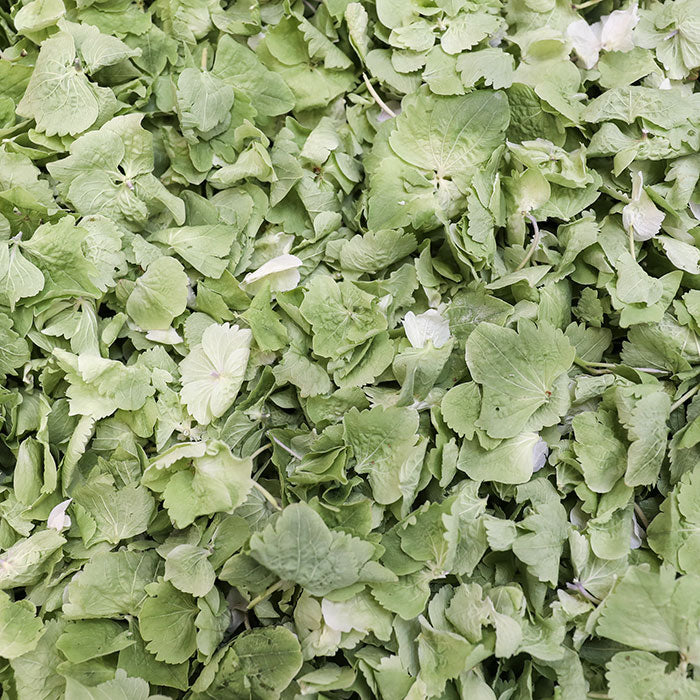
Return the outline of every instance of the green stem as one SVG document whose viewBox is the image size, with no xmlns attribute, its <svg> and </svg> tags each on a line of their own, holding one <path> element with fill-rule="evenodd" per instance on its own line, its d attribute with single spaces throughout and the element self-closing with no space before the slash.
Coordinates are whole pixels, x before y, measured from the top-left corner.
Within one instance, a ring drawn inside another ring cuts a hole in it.
<svg viewBox="0 0 700 700">
<path fill-rule="evenodd" d="M 365 72 L 361 75 L 369 93 L 379 107 L 389 116 L 393 118 L 396 117 L 396 113 L 391 110 L 382 99 L 371 84 L 371 83 Z"/>
<path fill-rule="evenodd" d="M 251 480 L 253 487 L 257 489 L 272 506 L 279 511 L 282 511 L 282 508 L 278 502 L 265 488 L 260 485 L 257 481 Z"/>
<path fill-rule="evenodd" d="M 646 516 L 641 508 L 638 503 L 634 502 L 634 511 L 638 518 L 641 524 L 645 530 L 649 527 L 649 522 Z"/>
<path fill-rule="evenodd" d="M 270 438 L 271 440 L 294 458 L 300 461 L 304 458 L 301 455 L 283 443 L 275 437 L 271 435 Z"/>
<path fill-rule="evenodd" d="M 593 6 L 597 4 L 603 0 L 587 0 L 587 1 L 580 4 L 574 4 L 572 5 L 573 9 L 578 10 Z"/>
<path fill-rule="evenodd" d="M 670 410 L 671 413 L 682 405 L 686 401 L 690 398 L 700 390 L 700 383 L 684 394 L 677 400 L 671 405 Z"/>
<path fill-rule="evenodd" d="M 537 221 L 534 216 L 526 212 L 525 216 L 531 223 L 533 227 L 533 236 L 531 244 L 526 255 L 514 271 L 518 271 L 524 267 L 534 254 L 539 243 L 541 233 Z"/>
<path fill-rule="evenodd" d="M 267 444 L 261 447 L 253 453 L 249 458 L 254 459 L 262 453 L 273 446 L 272 445 L 271 443 L 267 443 Z"/>
<path fill-rule="evenodd" d="M 264 600 L 283 587 L 285 583 L 283 580 L 280 580 L 270 586 L 262 593 L 257 596 L 248 604 L 247 609 L 249 610 L 253 608 Z"/>
</svg>

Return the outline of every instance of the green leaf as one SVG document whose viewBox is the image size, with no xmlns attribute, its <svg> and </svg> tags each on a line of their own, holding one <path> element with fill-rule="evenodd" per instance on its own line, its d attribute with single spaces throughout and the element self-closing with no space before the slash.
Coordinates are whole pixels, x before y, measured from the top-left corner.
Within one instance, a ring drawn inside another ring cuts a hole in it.
<svg viewBox="0 0 700 700">
<path fill-rule="evenodd" d="M 79 663 L 111 654 L 122 650 L 131 646 L 134 642 L 129 631 L 120 623 L 109 620 L 82 620 L 68 623 L 64 631 L 57 641 L 56 646 L 67 659 L 73 663 Z"/>
<path fill-rule="evenodd" d="M 43 42 L 35 67 L 25 93 L 17 108 L 19 115 L 36 120 L 37 128 L 49 136 L 56 135 L 63 136 L 68 134 L 75 135 L 84 131 L 94 124 L 99 115 L 101 95 L 98 90 L 111 92 L 108 88 L 96 88 L 88 79 L 82 70 L 73 38 L 64 32 L 59 33 Z"/>
<path fill-rule="evenodd" d="M 377 299 L 348 281 L 337 284 L 329 276 L 318 276 L 312 282 L 300 307 L 300 312 L 313 329 L 313 352 L 319 356 L 331 358 L 338 358 L 358 345 L 386 329 L 388 321 L 379 306 Z"/>
<path fill-rule="evenodd" d="M 281 579 L 300 584 L 313 595 L 324 595 L 332 591 L 349 586 L 363 579 L 363 568 L 374 555 L 374 547 L 370 543 L 327 527 L 320 516 L 303 502 L 287 506 L 277 520 L 268 526 L 259 534 L 253 534 L 250 543 L 251 556 L 277 575 Z"/>
<path fill-rule="evenodd" d="M 381 504 L 393 503 L 401 497 L 401 468 L 409 456 L 417 440 L 418 414 L 412 409 L 375 407 L 361 412 L 354 408 L 346 414 L 343 421 L 345 442 L 352 448 L 355 459 L 354 470 L 360 474 L 367 474 L 374 497 Z"/>
<path fill-rule="evenodd" d="M 90 515 L 96 526 L 96 532 L 90 539 L 91 543 L 106 541 L 114 544 L 142 533 L 146 530 L 154 513 L 155 503 L 145 487 L 131 484 L 119 489 L 115 488 L 113 477 L 106 475 L 100 475 L 77 488 L 74 492 L 75 503 L 79 505 Z"/>
<path fill-rule="evenodd" d="M 477 426 L 486 430 L 489 436 L 499 438 L 513 437 L 524 430 L 538 430 L 542 427 L 555 424 L 566 411 L 569 404 L 567 371 L 573 362 L 574 350 L 562 333 L 543 322 L 539 327 L 529 322 L 521 322 L 519 332 L 487 323 L 481 324 L 469 337 L 467 344 L 467 363 L 473 378 L 482 386 L 482 406 Z"/>
<path fill-rule="evenodd" d="M 677 579 L 670 569 L 662 568 L 655 572 L 643 566 L 629 567 L 629 569 L 606 600 L 597 627 L 598 633 L 604 637 L 641 650 L 663 652 L 674 651 L 684 653 L 693 663 L 697 663 L 697 653 L 698 633 L 694 622 L 700 602 L 700 578 L 690 574 Z"/>
<path fill-rule="evenodd" d="M 612 697 L 616 700 L 635 700 L 641 693 L 650 698 L 665 698 L 670 694 L 690 698 L 700 697 L 700 685 L 695 680 L 688 678 L 679 667 L 667 673 L 667 663 L 650 653 L 637 651 L 616 653 L 608 664 L 606 676 Z"/>
<path fill-rule="evenodd" d="M 170 582 L 179 590 L 197 597 L 205 596 L 213 587 L 215 580 L 215 574 L 214 569 L 208 560 L 209 552 L 205 549 L 193 545 L 181 544 L 173 548 L 166 557 L 164 579 Z"/>
<path fill-rule="evenodd" d="M 298 638 L 283 626 L 270 626 L 248 631 L 238 636 L 219 664 L 219 668 L 211 684 L 205 693 L 194 695 L 199 699 L 220 697 L 222 693 L 232 692 L 241 697 L 259 698 L 263 700 L 275 700 L 287 688 L 302 666 L 302 656 Z"/>
<path fill-rule="evenodd" d="M 20 600 L 12 602 L 4 593 L 0 601 L 0 656 L 9 659 L 14 659 L 34 650 L 44 630 L 42 621 L 36 615 L 36 608 L 29 600 Z"/>
<path fill-rule="evenodd" d="M 105 552 L 95 555 L 70 581 L 66 590 L 66 601 L 63 606 L 64 613 L 70 618 L 117 618 L 126 614 L 133 615 L 137 614 L 145 598 L 144 587 L 154 581 L 159 570 L 160 559 L 154 551 L 135 552 L 124 550 L 116 552 Z"/>
<path fill-rule="evenodd" d="M 540 446 L 540 439 L 537 433 L 525 432 L 517 436 L 500 441 L 497 445 L 488 450 L 482 448 L 477 440 L 464 440 L 461 447 L 457 463 L 457 468 L 463 471 L 472 479 L 479 481 L 494 481 L 507 484 L 516 484 L 528 482 L 537 463 Z"/>
<path fill-rule="evenodd" d="M 126 303 L 126 310 L 136 324 L 144 330 L 164 330 L 168 328 L 175 317 L 181 314 L 186 308 L 188 278 L 179 262 L 173 258 L 165 256 L 155 259 L 138 280 Z"/>
<path fill-rule="evenodd" d="M 196 635 L 194 621 L 199 610 L 194 599 L 188 594 L 179 591 L 166 581 L 149 584 L 147 588 L 148 597 L 144 601 L 139 613 L 139 624 L 141 636 L 148 642 L 146 649 L 155 655 L 156 660 L 172 664 L 178 664 L 188 659 L 196 649 Z"/>
<path fill-rule="evenodd" d="M 509 120 L 507 99 L 504 93 L 488 91 L 476 91 L 461 97 L 428 97 L 425 91 L 406 98 L 401 115 L 397 118 L 396 129 L 390 137 L 391 147 L 397 155 L 409 164 L 428 171 L 437 179 L 453 178 L 459 183 L 466 183 L 478 165 L 486 161 L 498 144 L 502 142 Z"/>
</svg>

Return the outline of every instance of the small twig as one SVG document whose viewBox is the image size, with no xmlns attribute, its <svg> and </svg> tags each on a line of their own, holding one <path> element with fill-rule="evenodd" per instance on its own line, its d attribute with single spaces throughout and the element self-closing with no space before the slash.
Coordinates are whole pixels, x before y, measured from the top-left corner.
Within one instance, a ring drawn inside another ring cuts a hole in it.
<svg viewBox="0 0 700 700">
<path fill-rule="evenodd" d="M 540 230 L 536 219 L 531 214 L 527 213 L 525 215 L 530 221 L 533 227 L 533 238 L 529 249 L 526 255 L 519 265 L 515 269 L 516 272 L 522 269 L 533 256 L 540 240 Z"/>
<path fill-rule="evenodd" d="M 393 118 L 396 117 L 396 113 L 391 110 L 382 99 L 371 84 L 365 72 L 362 75 L 365 84 L 370 94 L 379 107 L 388 115 Z"/>
<path fill-rule="evenodd" d="M 671 413 L 682 405 L 686 400 L 690 398 L 700 390 L 700 384 L 698 384 L 688 391 L 672 404 L 670 408 Z"/>
<path fill-rule="evenodd" d="M 634 505 L 634 511 L 642 526 L 644 530 L 648 529 L 649 522 L 640 505 L 635 502 Z"/>
<path fill-rule="evenodd" d="M 261 602 L 266 599 L 282 587 L 286 583 L 282 580 L 280 580 L 270 586 L 262 593 L 257 596 L 248 604 L 247 609 L 248 610 L 252 609 Z"/>
<path fill-rule="evenodd" d="M 260 485 L 257 481 L 251 480 L 253 487 L 257 489 L 271 505 L 277 509 L 278 511 L 282 511 L 282 508 L 278 502 L 265 488 Z"/>
<path fill-rule="evenodd" d="M 252 628 L 251 627 L 247 610 L 243 612 L 243 623 L 246 630 L 250 630 Z"/>
<path fill-rule="evenodd" d="M 297 460 L 301 461 L 303 458 L 303 456 L 299 454 L 291 448 L 287 446 L 274 436 L 270 435 L 270 439 L 276 444 Z"/>
</svg>

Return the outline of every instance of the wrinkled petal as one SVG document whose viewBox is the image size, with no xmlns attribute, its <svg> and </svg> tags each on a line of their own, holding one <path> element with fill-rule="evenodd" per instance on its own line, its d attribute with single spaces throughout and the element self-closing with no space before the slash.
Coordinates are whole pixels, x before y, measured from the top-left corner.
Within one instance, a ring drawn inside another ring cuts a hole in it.
<svg viewBox="0 0 700 700">
<path fill-rule="evenodd" d="M 449 323 L 438 311 L 431 309 L 419 315 L 409 311 L 403 319 L 403 325 L 406 336 L 414 348 L 423 348 L 430 339 L 436 349 L 444 345 L 449 341 L 450 337 Z"/>
<path fill-rule="evenodd" d="M 152 342 L 174 345 L 183 342 L 182 338 L 175 329 L 172 327 L 166 330 L 151 330 L 146 333 L 146 338 Z"/>
<path fill-rule="evenodd" d="M 638 171 L 632 175 L 633 184 L 632 199 L 622 210 L 623 225 L 626 231 L 631 231 L 635 240 L 644 241 L 651 239 L 659 233 L 665 214 L 657 208 L 643 188 L 643 175 Z"/>
<path fill-rule="evenodd" d="M 532 457 L 533 459 L 533 473 L 538 471 L 543 468 L 546 464 L 549 453 L 549 448 L 546 442 L 540 438 L 540 439 L 533 447 Z"/>
<path fill-rule="evenodd" d="M 71 497 L 55 506 L 50 513 L 47 520 L 47 527 L 60 531 L 65 528 L 70 527 L 71 523 L 71 518 L 67 515 L 66 510 L 72 501 Z"/>
<path fill-rule="evenodd" d="M 283 254 L 268 261 L 255 271 L 247 274 L 243 281 L 243 285 L 252 293 L 256 293 L 265 283 L 269 281 L 272 291 L 288 291 L 295 288 L 300 280 L 300 274 L 298 268 L 303 264 L 301 259 L 294 255 L 288 254 Z"/>
<path fill-rule="evenodd" d="M 628 52 L 634 48 L 633 35 L 633 30 L 639 20 L 636 3 L 626 10 L 616 10 L 609 15 L 602 18 L 601 45 L 604 50 L 609 51 L 615 51 Z"/>
<path fill-rule="evenodd" d="M 587 69 L 592 68 L 597 63 L 601 46 L 601 42 L 597 31 L 599 27 L 589 25 L 585 20 L 581 19 L 571 23 L 568 27 L 566 34 L 574 49 L 577 55 Z"/>
</svg>

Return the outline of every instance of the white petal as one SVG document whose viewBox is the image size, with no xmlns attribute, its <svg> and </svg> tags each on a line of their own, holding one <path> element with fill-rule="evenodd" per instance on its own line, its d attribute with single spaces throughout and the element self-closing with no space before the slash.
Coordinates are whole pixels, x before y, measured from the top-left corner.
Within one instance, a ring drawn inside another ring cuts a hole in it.
<svg viewBox="0 0 700 700">
<path fill-rule="evenodd" d="M 629 232 L 631 229 L 634 240 L 643 241 L 651 239 L 659 233 L 665 214 L 657 208 L 643 188 L 643 175 L 638 171 L 632 175 L 633 188 L 632 193 L 632 200 L 622 210 L 623 227 Z"/>
<path fill-rule="evenodd" d="M 633 36 L 632 32 L 639 20 L 636 3 L 626 10 L 617 10 L 602 19 L 601 44 L 603 49 L 607 51 L 615 51 L 628 52 L 634 48 Z"/>
<path fill-rule="evenodd" d="M 532 455 L 533 461 L 533 473 L 538 471 L 543 468 L 546 464 L 549 453 L 549 448 L 546 442 L 540 438 L 538 442 L 533 447 L 533 451 Z"/>
<path fill-rule="evenodd" d="M 268 261 L 255 271 L 247 274 L 243 281 L 243 285 L 254 294 L 266 281 L 270 282 L 272 291 L 288 291 L 295 288 L 301 279 L 298 269 L 304 262 L 295 255 L 283 254 Z"/>
<path fill-rule="evenodd" d="M 146 337 L 149 341 L 165 344 L 174 345 L 183 342 L 183 340 L 176 330 L 171 327 L 166 330 L 151 330 L 146 333 Z"/>
<path fill-rule="evenodd" d="M 597 63 L 601 44 L 597 31 L 598 27 L 589 25 L 585 20 L 581 19 L 573 22 L 568 26 L 566 34 L 576 53 L 587 69 L 591 68 Z"/>
<path fill-rule="evenodd" d="M 630 549 L 636 549 L 640 547 L 642 543 L 645 533 L 643 529 L 638 522 L 636 517 L 633 512 L 632 517 L 633 525 L 630 542 Z"/>
<path fill-rule="evenodd" d="M 450 337 L 449 323 L 437 310 L 431 309 L 421 314 L 417 315 L 412 312 L 408 312 L 402 321 L 406 336 L 414 348 L 423 348 L 429 339 L 435 348 L 439 348 L 448 342 Z"/>
<path fill-rule="evenodd" d="M 73 499 L 69 498 L 55 506 L 50 513 L 47 520 L 47 527 L 60 531 L 65 528 L 70 527 L 71 523 L 71 519 L 66 513 L 67 508 Z"/>
<path fill-rule="evenodd" d="M 665 78 L 658 84 L 658 89 L 663 90 L 668 90 L 672 89 L 672 87 L 671 82 L 669 78 Z"/>
</svg>

